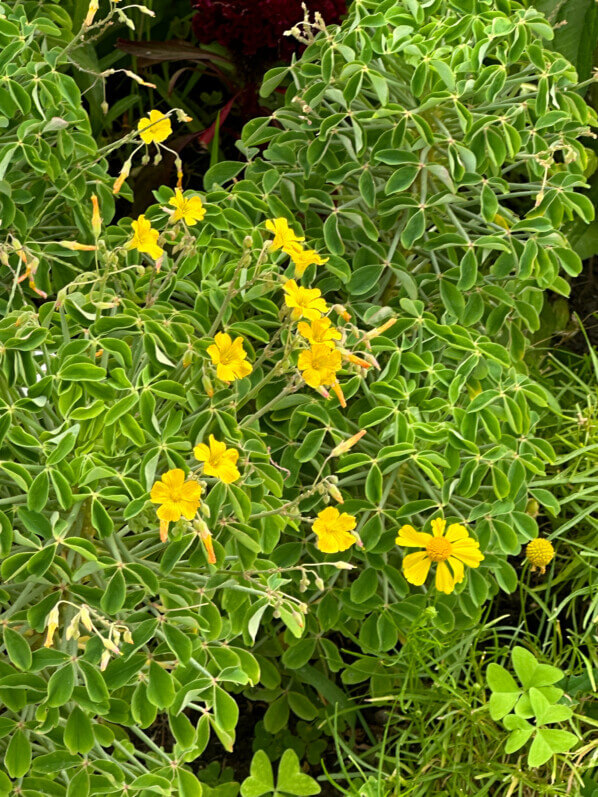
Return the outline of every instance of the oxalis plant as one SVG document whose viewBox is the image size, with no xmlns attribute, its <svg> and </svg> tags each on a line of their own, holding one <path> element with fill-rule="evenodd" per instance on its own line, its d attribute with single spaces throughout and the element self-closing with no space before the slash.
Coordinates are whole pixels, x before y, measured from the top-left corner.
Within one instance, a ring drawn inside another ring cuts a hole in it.
<svg viewBox="0 0 598 797">
<path fill-rule="evenodd" d="M 243 142 L 250 164 L 220 164 L 207 175 L 204 190 L 163 187 L 144 215 L 111 226 L 113 193 L 123 191 L 137 150 L 167 146 L 172 117 L 149 107 L 128 138 L 124 168 L 110 179 L 97 153 L 65 165 L 64 181 L 84 176 L 76 223 L 44 220 L 41 229 L 8 223 L 1 282 L 8 290 L 0 332 L 2 367 L 0 386 L 0 534 L 4 659 L 0 664 L 1 794 L 17 790 L 32 795 L 203 794 L 201 757 L 213 735 L 229 752 L 235 745 L 240 701 L 265 701 L 264 730 L 273 734 L 295 718 L 352 726 L 361 720 L 350 698 L 390 694 L 400 678 L 384 659 L 422 622 L 440 636 L 475 625 L 488 596 L 517 589 L 520 547 L 538 536 L 538 524 L 527 508 L 530 497 L 555 515 L 559 502 L 536 484 L 555 455 L 541 435 L 542 422 L 558 415 L 558 404 L 525 364 L 526 339 L 537 326 L 545 289 L 567 293 L 566 275 L 580 270 L 562 227 L 575 212 L 589 219 L 590 208 L 575 188 L 583 186 L 587 157 L 580 139 L 594 119 L 577 94 L 571 65 L 540 46 L 550 29 L 538 13 L 505 3 L 475 7 L 356 2 L 341 28 L 297 30 L 310 44 L 293 67 L 285 108 L 246 127 Z M 288 754 L 275 777 L 260 755 L 243 792 L 316 793 Z M 36 5 L 17 4 L 19 25 L 35 25 Z M 44 284 L 29 270 L 30 254 L 44 264 Z M 275 71 L 265 82 L 265 93 L 286 75 Z M 86 27 L 96 25 L 94 3 Z"/>
</svg>

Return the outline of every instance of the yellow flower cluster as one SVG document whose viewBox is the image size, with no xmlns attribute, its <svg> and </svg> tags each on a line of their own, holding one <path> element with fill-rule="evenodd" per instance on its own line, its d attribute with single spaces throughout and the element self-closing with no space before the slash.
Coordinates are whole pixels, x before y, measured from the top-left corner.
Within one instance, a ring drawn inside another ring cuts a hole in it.
<svg viewBox="0 0 598 797">
<path fill-rule="evenodd" d="M 309 265 L 322 265 L 328 262 L 328 258 L 322 258 L 314 249 L 304 249 L 301 242 L 305 240 L 303 236 L 297 236 L 293 230 L 289 227 L 288 222 L 284 217 L 266 220 L 266 228 L 270 231 L 274 233 L 274 238 L 270 245 L 270 251 L 276 251 L 281 250 L 290 257 L 295 267 L 295 277 L 300 278 Z"/>
<path fill-rule="evenodd" d="M 343 408 L 346 403 L 337 375 L 342 367 L 343 359 L 358 365 L 363 368 L 370 368 L 369 363 L 336 344 L 343 339 L 341 332 L 333 326 L 331 319 L 326 315 L 331 311 L 319 289 L 300 286 L 295 279 L 289 279 L 283 286 L 285 306 L 290 310 L 291 320 L 299 322 L 297 328 L 300 335 L 309 343 L 310 347 L 300 352 L 297 365 L 306 383 L 327 397 L 326 387 L 331 387 Z M 290 256 L 295 265 L 295 276 L 300 277 L 309 264 L 324 264 L 329 259 L 321 258 L 313 249 L 305 250 L 300 242 L 305 238 L 298 235 L 289 227 L 288 220 L 282 217 L 266 220 L 266 228 L 275 235 L 270 245 L 270 251 L 282 250 Z M 350 320 L 349 314 L 341 308 L 341 314 L 346 320 Z"/>
</svg>

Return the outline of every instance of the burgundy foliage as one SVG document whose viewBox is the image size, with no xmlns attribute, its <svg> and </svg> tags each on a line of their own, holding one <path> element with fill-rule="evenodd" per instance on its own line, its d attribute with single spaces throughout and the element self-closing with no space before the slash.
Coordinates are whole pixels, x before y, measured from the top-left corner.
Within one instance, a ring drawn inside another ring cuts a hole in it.
<svg viewBox="0 0 598 797">
<path fill-rule="evenodd" d="M 294 40 L 283 36 L 284 32 L 302 20 L 304 15 L 300 0 L 192 0 L 192 6 L 198 10 L 193 19 L 193 30 L 199 41 L 205 43 L 217 42 L 228 48 L 237 56 L 252 57 L 258 55 L 264 56 L 268 51 L 275 57 L 288 57 L 297 44 Z M 337 23 L 346 10 L 346 0 L 307 0 L 306 4 L 312 16 L 315 11 L 320 11 L 327 25 Z"/>
</svg>

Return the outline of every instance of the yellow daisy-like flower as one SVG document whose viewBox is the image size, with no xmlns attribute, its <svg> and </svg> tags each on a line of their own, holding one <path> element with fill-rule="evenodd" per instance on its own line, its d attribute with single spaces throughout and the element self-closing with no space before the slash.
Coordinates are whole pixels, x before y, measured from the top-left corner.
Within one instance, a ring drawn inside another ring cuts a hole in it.
<svg viewBox="0 0 598 797">
<path fill-rule="evenodd" d="M 151 226 L 151 222 L 146 219 L 144 215 L 140 215 L 136 221 L 132 221 L 131 224 L 134 234 L 132 239 L 126 245 L 126 249 L 136 249 L 140 252 L 149 254 L 155 261 L 162 255 L 164 251 L 157 243 L 160 233 Z"/>
<path fill-rule="evenodd" d="M 299 242 L 304 240 L 304 236 L 297 236 L 295 232 L 290 228 L 287 219 L 283 217 L 266 220 L 265 225 L 268 230 L 274 234 L 274 239 L 271 243 L 270 250 L 275 251 L 281 249 L 288 254 L 290 250 L 296 247 L 301 248 Z"/>
<path fill-rule="evenodd" d="M 186 481 L 184 471 L 178 468 L 173 469 L 162 475 L 161 480 L 154 483 L 150 493 L 151 503 L 160 504 L 157 510 L 157 515 L 160 520 L 160 538 L 164 543 L 167 538 L 169 522 L 177 522 L 182 516 L 191 521 L 197 512 L 200 503 L 201 487 L 198 482 L 191 480 Z"/>
<path fill-rule="evenodd" d="M 532 566 L 532 571 L 538 569 L 540 574 L 544 574 L 546 570 L 546 566 L 551 562 L 555 554 L 553 545 L 548 539 L 542 538 L 536 538 L 528 543 L 525 554 L 527 559 Z"/>
<path fill-rule="evenodd" d="M 208 347 L 207 351 L 211 358 L 213 364 L 217 366 L 217 377 L 223 381 L 229 382 L 243 378 L 252 372 L 252 366 L 246 361 L 247 355 L 243 347 L 243 339 L 239 336 L 233 341 L 229 333 L 216 333 L 214 344 Z"/>
<path fill-rule="evenodd" d="M 232 483 L 240 478 L 240 473 L 236 465 L 239 456 L 239 452 L 233 448 L 228 449 L 225 443 L 217 441 L 213 435 L 209 435 L 209 446 L 202 443 L 195 446 L 194 451 L 195 457 L 200 461 L 204 463 L 203 467 L 203 471 L 205 475 L 216 477 L 226 484 Z"/>
<path fill-rule="evenodd" d="M 295 275 L 298 279 L 302 276 L 308 266 L 313 265 L 322 265 L 328 262 L 329 258 L 322 258 L 314 249 L 304 249 L 297 244 L 297 247 L 289 248 L 288 252 L 295 267 Z"/>
<path fill-rule="evenodd" d="M 435 589 L 448 594 L 454 590 L 455 584 L 462 582 L 464 578 L 464 565 L 476 569 L 484 558 L 479 549 L 479 543 L 470 537 L 466 528 L 459 524 L 451 524 L 445 532 L 446 522 L 442 517 L 431 520 L 432 534 L 416 531 L 411 525 L 406 525 L 401 528 L 395 542 L 399 545 L 407 547 L 421 547 L 426 550 L 406 555 L 403 561 L 403 572 L 407 582 L 420 587 L 425 582 L 432 563 L 437 562 Z"/>
<path fill-rule="evenodd" d="M 170 217 L 173 222 L 183 220 L 188 226 L 193 226 L 199 221 L 203 220 L 206 212 L 200 197 L 196 195 L 189 197 L 185 197 L 181 189 L 176 187 L 174 196 L 169 199 L 169 204 L 174 206 L 175 210 Z"/>
<path fill-rule="evenodd" d="M 141 138 L 146 144 L 159 143 L 167 139 L 172 134 L 172 127 L 170 119 L 160 111 L 151 110 L 148 117 L 144 117 L 139 120 L 137 128 Z"/>
<path fill-rule="evenodd" d="M 300 335 L 308 340 L 310 344 L 314 344 L 318 343 L 327 345 L 330 348 L 335 348 L 335 340 L 340 340 L 342 336 L 338 329 L 333 326 L 331 320 L 327 317 L 321 317 L 313 320 L 309 323 L 303 321 L 298 323 L 297 328 Z"/>
<path fill-rule="evenodd" d="M 319 513 L 313 524 L 313 530 L 317 537 L 317 548 L 324 553 L 336 553 L 344 551 L 351 547 L 356 541 L 355 536 L 349 532 L 356 527 L 356 518 L 346 513 L 341 513 L 334 507 L 327 507 Z"/>
<path fill-rule="evenodd" d="M 285 303 L 287 307 L 292 308 L 291 317 L 294 321 L 304 317 L 310 320 L 314 320 L 321 317 L 321 315 L 327 312 L 328 308 L 325 301 L 322 297 L 320 290 L 316 288 L 310 289 L 300 286 L 293 279 L 286 282 L 282 289 L 285 291 Z"/>
<path fill-rule="evenodd" d="M 309 349 L 301 352 L 298 359 L 298 367 L 302 374 L 304 381 L 310 386 L 316 389 L 323 386 L 332 385 L 337 381 L 337 371 L 341 369 L 342 365 L 342 357 L 340 352 L 329 347 L 331 346 L 324 344 L 313 344 Z"/>
</svg>

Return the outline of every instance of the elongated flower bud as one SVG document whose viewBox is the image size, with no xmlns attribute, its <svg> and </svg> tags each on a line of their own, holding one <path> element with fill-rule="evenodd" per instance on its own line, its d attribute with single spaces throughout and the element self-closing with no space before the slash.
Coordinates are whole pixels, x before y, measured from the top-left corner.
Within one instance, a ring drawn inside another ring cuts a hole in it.
<svg viewBox="0 0 598 797">
<path fill-rule="evenodd" d="M 113 186 L 112 190 L 115 195 L 119 193 L 125 181 L 130 174 L 131 164 L 132 166 L 131 160 L 127 160 L 123 166 L 119 175 Z"/>
<path fill-rule="evenodd" d="M 350 438 L 344 441 L 335 447 L 331 452 L 331 456 L 335 457 L 347 452 L 366 434 L 366 430 L 361 430 Z"/>
<path fill-rule="evenodd" d="M 96 239 L 99 237 L 101 230 L 101 218 L 97 196 L 95 194 L 91 196 L 92 208 L 92 229 L 94 236 Z"/>
<path fill-rule="evenodd" d="M 337 397 L 342 408 L 346 408 L 347 404 L 341 387 L 339 383 L 335 382 L 332 386 L 333 391 Z"/>
<path fill-rule="evenodd" d="M 63 240 L 55 242 L 60 246 L 66 249 L 73 251 L 94 251 L 98 248 L 94 245 L 83 244 L 75 241 L 70 241 Z"/>
<path fill-rule="evenodd" d="M 371 339 L 381 335 L 395 324 L 397 320 L 396 318 L 391 318 L 385 322 L 380 326 L 366 333 L 366 338 Z"/>
</svg>

